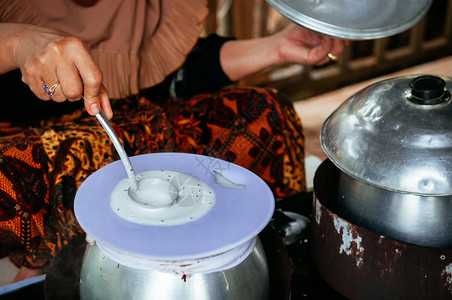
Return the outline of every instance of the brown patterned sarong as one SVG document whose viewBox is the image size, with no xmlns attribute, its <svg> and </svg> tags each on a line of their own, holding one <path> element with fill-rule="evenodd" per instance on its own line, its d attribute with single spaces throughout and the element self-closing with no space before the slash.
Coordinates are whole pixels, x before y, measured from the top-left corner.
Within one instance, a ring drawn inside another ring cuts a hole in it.
<svg viewBox="0 0 452 300">
<path fill-rule="evenodd" d="M 227 160 L 249 169 L 266 181 L 278 199 L 305 190 L 303 137 L 301 123 L 288 99 L 272 90 L 262 89 L 231 89 L 212 94 L 203 94 L 184 99 L 169 100 L 164 102 L 152 102 L 143 97 L 133 97 L 113 102 L 115 115 L 112 122 L 129 155 L 160 152 L 184 152 L 201 154 Z M 78 187 L 90 174 L 105 165 L 119 159 L 108 137 L 96 119 L 80 110 L 69 115 L 35 124 L 14 124 L 0 123 L 0 254 L 9 255 L 14 264 L 31 268 L 44 267 L 55 254 L 73 238 L 83 232 L 73 214 L 73 200 Z"/>
</svg>

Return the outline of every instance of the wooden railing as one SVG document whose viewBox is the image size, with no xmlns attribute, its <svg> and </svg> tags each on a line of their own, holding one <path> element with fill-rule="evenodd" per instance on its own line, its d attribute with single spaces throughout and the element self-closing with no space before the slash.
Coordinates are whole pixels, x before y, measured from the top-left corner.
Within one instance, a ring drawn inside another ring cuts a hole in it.
<svg viewBox="0 0 452 300">
<path fill-rule="evenodd" d="M 288 65 L 266 70 L 239 84 L 242 85 L 269 86 L 277 88 L 283 91 L 293 99 L 301 99 L 332 90 L 340 87 L 421 63 L 437 59 L 452 54 L 452 0 L 434 0 L 432 6 L 426 16 L 417 24 L 405 32 L 386 38 L 363 41 L 352 41 L 350 45 L 340 57 L 339 61 L 330 63 L 321 67 L 294 65 Z M 263 36 L 271 34 L 285 27 L 290 21 L 271 8 L 264 0 L 209 0 L 210 13 L 205 23 L 205 33 L 216 32 L 220 34 L 240 38 L 250 38 Z"/>
</svg>

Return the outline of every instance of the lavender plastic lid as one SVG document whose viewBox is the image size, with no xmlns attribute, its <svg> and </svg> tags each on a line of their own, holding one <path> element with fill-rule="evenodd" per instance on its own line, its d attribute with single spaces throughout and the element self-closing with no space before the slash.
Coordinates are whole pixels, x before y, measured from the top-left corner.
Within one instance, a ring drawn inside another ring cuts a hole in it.
<svg viewBox="0 0 452 300">
<path fill-rule="evenodd" d="M 145 225 L 129 222 L 119 217 L 110 207 L 111 194 L 118 182 L 127 177 L 122 161 L 117 161 L 100 169 L 87 178 L 80 187 L 75 197 L 74 210 L 78 222 L 88 235 L 98 242 L 107 245 L 112 248 L 134 255 L 144 256 L 155 259 L 180 259 L 199 258 L 214 255 L 234 248 L 258 235 L 270 221 L 274 211 L 274 196 L 265 182 L 252 172 L 240 166 L 218 159 L 200 155 L 181 153 L 158 153 L 134 156 L 130 158 L 132 165 L 137 173 L 152 170 L 168 170 L 192 175 L 213 189 L 216 194 L 217 199 L 213 208 L 201 218 L 187 224 L 171 226 L 161 226 Z M 227 187 L 217 184 L 216 179 L 218 173 L 236 184 L 245 186 L 245 188 L 235 188 Z"/>
</svg>

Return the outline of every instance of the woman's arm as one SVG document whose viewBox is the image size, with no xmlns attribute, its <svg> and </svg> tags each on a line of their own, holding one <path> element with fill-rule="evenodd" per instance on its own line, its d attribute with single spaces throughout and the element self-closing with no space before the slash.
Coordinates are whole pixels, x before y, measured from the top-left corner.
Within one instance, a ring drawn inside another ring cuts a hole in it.
<svg viewBox="0 0 452 300">
<path fill-rule="evenodd" d="M 257 73 L 270 66 L 288 63 L 294 63 L 314 65 L 320 65 L 329 61 L 328 54 L 339 55 L 347 44 L 344 40 L 335 39 L 320 35 L 294 24 L 292 24 L 285 29 L 271 36 L 256 39 L 229 41 L 222 46 L 220 53 L 220 59 L 221 65 L 226 75 L 233 81 L 238 81 L 250 75 Z"/>
<path fill-rule="evenodd" d="M 289 63 L 310 64 L 320 65 L 329 61 L 328 54 L 339 55 L 348 42 L 343 40 L 329 38 L 315 33 L 294 24 L 271 36 L 256 39 L 238 40 L 222 37 L 212 34 L 205 38 L 201 38 L 193 50 L 188 56 L 183 66 L 167 77 L 164 82 L 145 91 L 147 97 L 162 99 L 184 97 L 198 93 L 210 92 L 214 90 L 233 83 L 273 65 Z"/>
<path fill-rule="evenodd" d="M 0 74 L 16 69 L 20 69 L 22 76 L 22 81 L 26 83 L 37 97 L 43 100 L 52 100 L 58 102 L 67 101 L 77 101 L 84 97 L 85 107 L 90 115 L 96 115 L 101 107 L 109 118 L 112 114 L 108 95 L 102 83 L 103 79 L 101 71 L 97 65 L 83 41 L 80 39 L 52 29 L 23 24 L 0 23 Z M 52 95 L 47 94 L 44 85 L 51 85 L 59 83 Z"/>
</svg>

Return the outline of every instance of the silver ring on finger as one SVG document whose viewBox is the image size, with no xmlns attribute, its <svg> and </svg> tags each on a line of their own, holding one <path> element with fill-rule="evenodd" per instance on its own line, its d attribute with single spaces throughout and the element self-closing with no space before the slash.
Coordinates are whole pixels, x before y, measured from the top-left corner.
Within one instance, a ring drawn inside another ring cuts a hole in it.
<svg viewBox="0 0 452 300">
<path fill-rule="evenodd" d="M 59 82 L 56 83 L 50 86 L 46 84 L 43 87 L 45 91 L 46 91 L 49 96 L 52 96 L 54 94 L 55 90 L 60 84 Z"/>
</svg>

